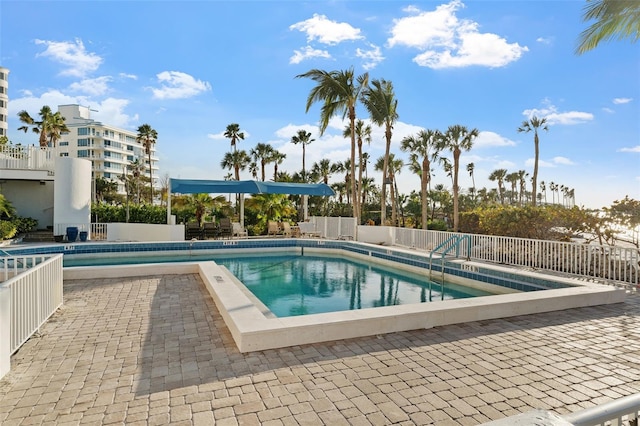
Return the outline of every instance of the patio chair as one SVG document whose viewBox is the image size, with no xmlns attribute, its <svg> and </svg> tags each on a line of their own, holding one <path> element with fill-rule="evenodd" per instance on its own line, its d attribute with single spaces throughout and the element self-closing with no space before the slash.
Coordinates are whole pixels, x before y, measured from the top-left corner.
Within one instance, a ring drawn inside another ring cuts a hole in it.
<svg viewBox="0 0 640 426">
<path fill-rule="evenodd" d="M 243 228 L 239 222 L 234 222 L 232 223 L 233 237 L 248 237 L 248 232 Z"/>
<path fill-rule="evenodd" d="M 221 238 L 231 238 L 233 234 L 232 226 L 230 218 L 221 218 L 219 223 L 218 234 Z"/>
<path fill-rule="evenodd" d="M 206 222 L 204 223 L 203 232 L 203 238 L 206 239 L 213 239 L 217 236 L 218 232 L 218 227 L 216 223 L 212 222 Z"/>
<path fill-rule="evenodd" d="M 185 240 L 200 239 L 202 236 L 202 230 L 199 223 L 195 222 L 190 222 L 186 224 L 185 229 Z"/>
<path fill-rule="evenodd" d="M 268 221 L 267 235 L 270 236 L 275 236 L 279 234 L 280 232 L 280 228 L 278 222 L 274 221 Z"/>
<path fill-rule="evenodd" d="M 291 227 L 289 223 L 285 221 L 286 222 L 281 222 L 281 231 L 284 237 L 290 237 L 292 236 L 292 232 Z"/>
</svg>

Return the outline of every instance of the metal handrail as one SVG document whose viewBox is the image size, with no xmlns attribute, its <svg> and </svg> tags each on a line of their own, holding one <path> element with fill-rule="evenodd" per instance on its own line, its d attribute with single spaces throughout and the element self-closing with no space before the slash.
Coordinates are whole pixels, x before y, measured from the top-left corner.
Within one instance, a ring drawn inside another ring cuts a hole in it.
<svg viewBox="0 0 640 426">
<path fill-rule="evenodd" d="M 638 424 L 637 420 L 640 412 L 640 393 L 636 393 L 607 403 L 562 416 L 564 420 L 568 421 L 575 426 L 585 426 L 602 425 L 608 422 L 615 424 L 621 424 L 625 417 L 630 424 Z M 612 422 L 616 419 L 617 423 Z M 631 422 L 635 420 L 635 423 Z"/>
<path fill-rule="evenodd" d="M 471 249 L 471 239 L 469 235 L 453 235 L 448 238 L 431 251 L 429 259 L 429 291 L 431 294 L 432 278 L 432 272 L 433 254 L 450 243 L 452 243 L 441 253 L 441 271 L 442 275 L 441 284 L 441 300 L 444 300 L 444 284 L 445 280 L 444 263 L 444 258 L 451 250 L 456 249 L 456 258 L 458 258 L 460 254 L 460 243 L 467 239 L 467 260 L 469 260 Z"/>
</svg>

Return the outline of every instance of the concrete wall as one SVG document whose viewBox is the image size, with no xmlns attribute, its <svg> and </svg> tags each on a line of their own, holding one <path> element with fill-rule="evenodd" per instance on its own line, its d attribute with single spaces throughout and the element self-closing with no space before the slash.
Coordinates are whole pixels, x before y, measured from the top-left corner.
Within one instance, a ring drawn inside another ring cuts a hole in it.
<svg viewBox="0 0 640 426">
<path fill-rule="evenodd" d="M 30 217 L 38 220 L 38 229 L 44 229 L 53 225 L 54 215 L 54 184 L 52 180 L 7 180 L 0 185 L 0 191 L 11 203 L 16 210 L 17 214 L 22 217 Z"/>
<path fill-rule="evenodd" d="M 185 241 L 185 236 L 184 225 L 145 224 L 135 223 L 107 223 L 107 241 Z"/>
<path fill-rule="evenodd" d="M 54 215 L 53 213 L 54 226 L 58 224 L 67 224 L 80 227 L 84 226 L 88 227 L 90 223 L 91 209 L 91 162 L 87 160 L 65 157 L 61 157 L 56 159 L 55 172 L 54 201 Z"/>
<path fill-rule="evenodd" d="M 392 245 L 395 238 L 395 228 L 387 226 L 371 226 L 359 225 L 357 232 L 357 241 L 362 242 L 376 244 Z"/>
</svg>

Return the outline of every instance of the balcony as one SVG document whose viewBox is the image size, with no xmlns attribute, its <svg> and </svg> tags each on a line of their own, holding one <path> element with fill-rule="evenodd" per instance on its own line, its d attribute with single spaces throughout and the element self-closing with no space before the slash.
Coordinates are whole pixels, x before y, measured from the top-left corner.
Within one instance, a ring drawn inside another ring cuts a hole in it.
<svg viewBox="0 0 640 426">
<path fill-rule="evenodd" d="M 43 148 L 32 146 L 0 145 L 0 170 L 3 177 L 8 177 L 6 173 L 22 175 L 33 174 L 32 172 L 41 172 L 37 175 L 50 176 L 54 175 L 55 165 L 55 159 L 57 155 L 57 148 Z"/>
</svg>

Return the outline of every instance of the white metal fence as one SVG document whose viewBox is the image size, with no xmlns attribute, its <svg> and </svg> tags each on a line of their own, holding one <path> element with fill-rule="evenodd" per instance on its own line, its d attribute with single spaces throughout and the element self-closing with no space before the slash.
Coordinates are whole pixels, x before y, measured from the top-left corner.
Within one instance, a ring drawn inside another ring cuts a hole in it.
<svg viewBox="0 0 640 426">
<path fill-rule="evenodd" d="M 640 284 L 640 252 L 638 248 L 528 239 L 498 236 L 457 233 L 407 228 L 392 228 L 390 244 L 430 252 L 442 244 L 453 235 L 469 236 L 472 244 L 461 244 L 459 252 L 460 256 L 474 260 L 551 271 L 636 287 Z M 343 239 L 347 236 L 357 239 L 357 225 L 353 218 L 314 217 L 311 219 L 322 238 Z M 441 254 L 447 246 L 435 252 Z"/>
<path fill-rule="evenodd" d="M 0 257 L 0 277 L 5 281 L 0 284 L 0 288 L 8 288 L 10 292 L 10 339 L 9 348 L 11 354 L 15 353 L 21 345 L 33 335 L 41 326 L 63 303 L 63 254 L 55 255 L 21 256 Z"/>
<path fill-rule="evenodd" d="M 0 147 L 0 168 L 4 169 L 27 170 L 45 170 L 53 172 L 55 168 L 55 158 L 56 154 L 55 149 L 49 148 L 42 148 L 34 146 L 25 146 L 5 145 Z"/>
<path fill-rule="evenodd" d="M 78 232 L 87 232 L 87 239 L 94 241 L 106 240 L 107 236 L 107 223 L 56 223 L 54 226 L 54 236 L 65 236 L 67 233 L 67 228 L 72 227 L 78 228 Z"/>
</svg>

